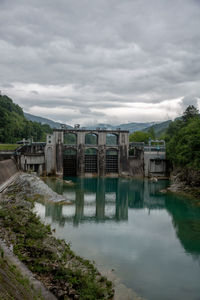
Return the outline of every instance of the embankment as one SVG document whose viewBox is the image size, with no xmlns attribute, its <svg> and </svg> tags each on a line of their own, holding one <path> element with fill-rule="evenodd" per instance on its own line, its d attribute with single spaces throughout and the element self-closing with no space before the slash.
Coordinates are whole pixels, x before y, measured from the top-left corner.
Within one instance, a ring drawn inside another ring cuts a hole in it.
<svg viewBox="0 0 200 300">
<path fill-rule="evenodd" d="M 16 162 L 12 159 L 8 159 L 6 160 L 0 161 L 0 186 L 1 186 L 7 182 L 5 181 L 8 181 L 13 176 L 19 172 Z"/>
<path fill-rule="evenodd" d="M 113 287 L 112 283 L 102 276 L 92 263 L 74 254 L 69 245 L 62 240 L 59 240 L 54 237 L 49 226 L 42 224 L 40 220 L 33 211 L 34 203 L 40 195 L 34 193 L 32 180 L 28 177 L 32 175 L 20 174 L 15 181 L 15 183 L 11 185 L 1 194 L 0 205 L 0 237 L 13 252 L 35 275 L 37 279 L 41 281 L 50 292 L 54 294 L 57 299 L 78 299 L 82 300 L 95 299 L 113 299 Z"/>
<path fill-rule="evenodd" d="M 56 300 L 56 297 L 52 294 L 45 288 L 41 282 L 35 279 L 33 274 L 27 269 L 23 263 L 21 263 L 17 257 L 13 255 L 12 251 L 6 246 L 4 242 L 0 238 L 0 254 L 1 252 L 0 259 L 0 299 L 3 300 L 22 300 L 20 299 L 27 300 L 42 300 L 46 299 L 51 300 Z"/>
</svg>

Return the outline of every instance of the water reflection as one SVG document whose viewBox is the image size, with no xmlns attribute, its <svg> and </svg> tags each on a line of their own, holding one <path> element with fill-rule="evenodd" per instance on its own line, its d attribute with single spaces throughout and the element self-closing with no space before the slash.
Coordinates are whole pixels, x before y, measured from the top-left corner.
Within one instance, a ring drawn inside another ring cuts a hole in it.
<svg viewBox="0 0 200 300">
<path fill-rule="evenodd" d="M 192 254 L 194 258 L 199 257 L 200 251 L 200 207 L 197 207 L 191 204 L 191 200 L 183 198 L 178 197 L 174 195 L 170 195 L 170 198 L 168 195 L 168 200 L 166 203 L 166 208 L 172 217 L 173 224 L 176 234 L 180 241 L 186 252 Z M 200 265 L 200 259 L 199 262 Z"/>
<path fill-rule="evenodd" d="M 122 178 L 73 178 L 74 185 L 69 185 L 61 180 L 54 180 L 50 178 L 46 180 L 49 186 L 58 193 L 63 194 L 72 201 L 72 205 L 63 205 L 48 203 L 43 205 L 38 203 L 37 210 L 44 219 L 56 229 L 56 234 L 59 238 L 63 238 L 67 241 L 72 241 L 73 249 L 80 255 L 90 259 L 94 259 L 96 262 L 116 271 L 125 284 L 147 299 L 157 300 L 188 299 L 199 299 L 200 291 L 199 279 L 200 275 L 200 207 L 192 205 L 188 198 L 160 192 L 168 185 L 167 181 L 152 182 Z"/>
<path fill-rule="evenodd" d="M 61 180 L 48 178 L 44 181 L 55 191 L 60 194 L 65 195 L 67 199 L 71 201 L 73 205 L 61 205 L 49 203 L 45 203 L 45 218 L 51 218 L 53 222 L 57 222 L 60 226 L 64 226 L 66 222 L 74 223 L 72 224 L 77 227 L 80 223 L 97 222 L 107 222 L 111 221 L 118 222 L 128 222 L 128 211 L 132 209 L 136 211 L 140 209 L 147 209 L 149 214 L 156 209 L 166 209 L 171 216 L 173 224 L 176 234 L 186 251 L 194 255 L 199 255 L 200 251 L 200 208 L 192 206 L 189 200 L 172 194 L 163 194 L 160 192 L 168 186 L 168 181 L 160 181 L 156 183 L 142 180 L 133 180 L 122 178 L 77 178 L 72 178 L 74 185 L 70 185 Z"/>
<path fill-rule="evenodd" d="M 128 221 L 128 208 L 140 209 L 143 208 L 153 209 L 162 208 L 165 206 L 165 200 L 162 195 L 158 193 L 161 189 L 165 188 L 168 183 L 166 181 L 162 181 L 155 184 L 153 182 L 137 180 L 132 181 L 128 179 L 119 178 L 73 178 L 74 185 L 70 185 L 61 180 L 53 180 L 47 177 L 46 182 L 54 191 L 60 194 L 65 195 L 68 200 L 72 201 L 73 205 L 69 206 L 61 205 L 46 204 L 45 217 L 51 217 L 54 222 L 57 221 L 60 225 L 64 226 L 65 222 L 73 222 L 77 227 L 80 223 L 93 221 L 94 222 L 101 222 L 114 221 L 118 222 L 123 221 Z"/>
</svg>

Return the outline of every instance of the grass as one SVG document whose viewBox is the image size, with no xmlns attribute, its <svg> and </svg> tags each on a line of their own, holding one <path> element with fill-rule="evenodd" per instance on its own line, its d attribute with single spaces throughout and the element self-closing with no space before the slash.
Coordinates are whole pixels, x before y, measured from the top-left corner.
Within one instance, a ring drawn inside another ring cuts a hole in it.
<svg viewBox="0 0 200 300">
<path fill-rule="evenodd" d="M 20 145 L 16 144 L 0 144 L 0 151 L 7 150 L 13 150 L 17 149 Z"/>
<path fill-rule="evenodd" d="M 11 263 L 8 259 L 1 255 L 0 260 L 0 300 L 22 300 L 20 299 L 29 300 L 43 300 L 45 299 L 41 296 L 41 292 L 34 289 L 28 278 L 24 277 L 16 266 Z M 3 253 L 3 249 L 0 249 L 1 254 Z"/>
<path fill-rule="evenodd" d="M 51 231 L 50 226 L 42 224 L 39 218 L 30 208 L 33 204 L 34 200 L 24 195 L 23 202 L 15 200 L 19 197 L 19 191 L 17 186 L 15 192 L 13 190 L 7 193 L 7 197 L 10 197 L 8 201 L 1 203 L 0 216 L 0 226 L 3 226 L 9 234 L 13 246 L 13 250 L 20 260 L 24 262 L 33 273 L 37 274 L 38 278 L 43 281 L 50 290 L 52 292 L 58 297 L 61 290 L 63 293 L 63 299 L 68 299 L 69 294 L 73 298 L 76 294 L 80 300 L 112 299 L 113 295 L 113 288 L 112 284 L 106 277 L 102 277 L 98 271 L 91 262 L 75 255 L 68 244 L 63 241 L 53 238 Z M 22 204 L 28 202 L 28 206 Z"/>
</svg>

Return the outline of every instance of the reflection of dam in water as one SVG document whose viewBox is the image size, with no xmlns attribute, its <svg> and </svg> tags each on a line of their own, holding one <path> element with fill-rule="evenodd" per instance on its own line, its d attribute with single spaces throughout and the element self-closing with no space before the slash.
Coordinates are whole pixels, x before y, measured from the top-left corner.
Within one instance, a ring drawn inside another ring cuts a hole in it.
<svg viewBox="0 0 200 300">
<path fill-rule="evenodd" d="M 45 211 L 43 212 L 46 218 L 50 217 L 52 221 L 58 223 L 63 227 L 66 222 L 70 222 L 77 226 L 79 223 L 96 222 L 124 222 L 128 221 L 128 213 L 132 210 L 146 210 L 148 215 L 155 210 L 166 210 L 172 218 L 172 222 L 178 238 L 185 249 L 190 254 L 199 256 L 200 242 L 200 237 L 199 233 L 200 227 L 200 208 L 193 207 L 188 200 L 172 194 L 164 194 L 159 192 L 169 184 L 165 181 L 160 181 L 156 183 L 139 180 L 132 180 L 124 178 L 76 178 L 74 187 L 66 184 L 61 180 L 54 180 L 47 178 L 47 183 L 54 190 L 61 194 L 64 194 L 68 200 L 72 201 L 72 205 L 62 205 L 49 203 L 45 205 Z"/>
<path fill-rule="evenodd" d="M 142 297 L 149 300 L 190 299 L 199 299 L 200 291 L 199 279 L 200 275 L 200 207 L 185 197 L 169 193 L 161 193 L 168 183 L 164 181 L 153 182 L 123 178 L 78 178 L 72 178 L 75 183 L 72 187 L 61 180 L 48 178 L 48 184 L 56 191 L 66 196 L 73 204 L 69 205 L 63 205 L 50 203 L 46 204 L 38 203 L 36 209 L 44 221 L 50 224 L 55 231 L 55 236 L 72 244 L 73 249 L 79 255 L 94 261 L 99 265 L 110 269 L 114 269 L 117 275 L 122 279 L 124 284 L 136 291 Z"/>
<path fill-rule="evenodd" d="M 51 217 L 53 222 L 57 222 L 61 225 L 63 225 L 67 222 L 71 222 L 75 225 L 86 222 L 105 222 L 112 221 L 116 222 L 128 220 L 128 209 L 142 209 L 147 208 L 149 213 L 151 209 L 160 209 L 165 207 L 165 201 L 162 194 L 161 196 L 158 192 L 168 184 L 163 181 L 155 184 L 151 182 L 138 180 L 131 180 L 123 178 L 99 178 L 75 178 L 75 186 L 68 186 L 63 180 L 53 180 L 47 177 L 46 181 L 51 188 L 60 194 L 64 194 L 66 198 L 72 202 L 72 205 L 45 204 L 45 217 Z"/>
</svg>

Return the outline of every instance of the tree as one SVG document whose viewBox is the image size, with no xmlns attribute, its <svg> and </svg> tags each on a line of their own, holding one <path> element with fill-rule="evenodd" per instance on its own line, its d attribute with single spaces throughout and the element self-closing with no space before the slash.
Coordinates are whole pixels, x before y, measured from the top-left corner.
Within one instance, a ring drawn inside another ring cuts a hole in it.
<svg viewBox="0 0 200 300">
<path fill-rule="evenodd" d="M 170 124 L 167 130 L 165 138 L 166 142 L 167 150 L 167 155 L 168 159 L 172 162 L 174 166 L 185 168 L 190 168 L 200 170 L 200 119 L 198 114 L 198 110 L 193 106 L 189 106 L 184 113 L 183 118 L 176 120 Z"/>
<path fill-rule="evenodd" d="M 155 134 L 154 129 L 152 126 L 147 132 L 141 131 L 136 131 L 129 135 L 129 141 L 132 142 L 143 142 L 148 143 L 149 139 L 149 138 L 154 139 L 155 139 Z"/>
<path fill-rule="evenodd" d="M 151 137 L 153 139 L 155 139 L 155 131 L 153 126 L 151 126 L 148 130 L 147 132 L 150 138 Z"/>
<path fill-rule="evenodd" d="M 199 119 L 199 110 L 195 107 L 193 105 L 189 105 L 183 114 L 182 119 L 185 122 L 189 121 L 192 118 L 196 118 L 198 117 Z"/>
<path fill-rule="evenodd" d="M 23 111 L 20 106 L 13 103 L 12 99 L 4 95 L 0 95 L 0 143 L 14 143 L 19 140 L 23 138 L 27 139 L 33 137 L 35 141 L 46 141 L 46 133 L 50 133 L 53 131 L 48 124 L 43 125 L 39 123 L 28 121 L 24 116 Z"/>
<path fill-rule="evenodd" d="M 135 131 L 135 132 L 129 135 L 129 141 L 132 142 L 143 142 L 148 143 L 149 138 L 149 134 L 146 132 L 139 131 Z"/>
</svg>

